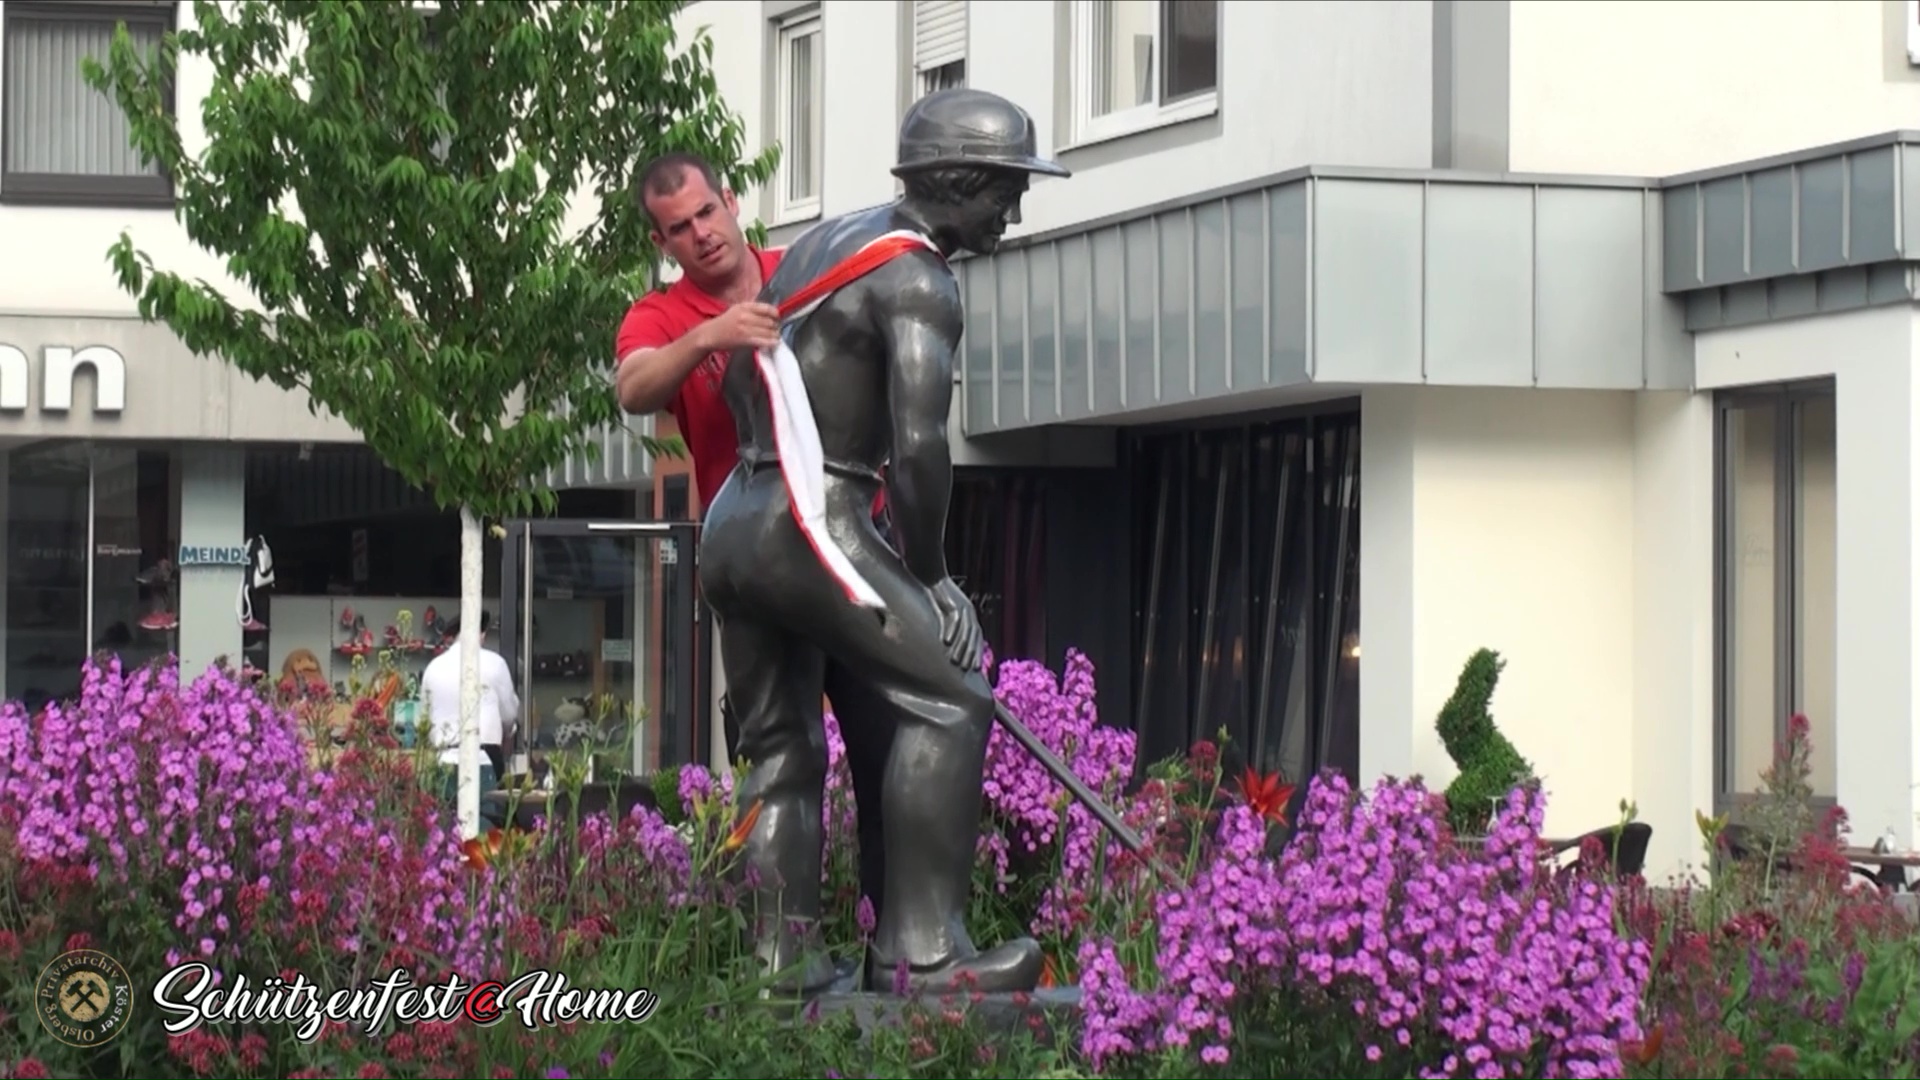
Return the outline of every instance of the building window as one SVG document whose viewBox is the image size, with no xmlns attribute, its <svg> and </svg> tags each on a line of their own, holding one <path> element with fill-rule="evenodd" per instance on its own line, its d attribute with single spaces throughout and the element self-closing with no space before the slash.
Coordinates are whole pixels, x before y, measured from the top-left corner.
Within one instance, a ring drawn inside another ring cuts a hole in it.
<svg viewBox="0 0 1920 1080">
<path fill-rule="evenodd" d="M 177 567 L 173 558 L 180 545 L 181 477 L 175 452 L 110 443 L 93 446 L 92 631 L 95 649 L 114 652 L 131 669 L 179 651 L 180 614 Z"/>
<path fill-rule="evenodd" d="M 1356 780 L 1359 767 L 1359 619 L 1360 425 L 1357 413 L 1341 412 L 1243 426 L 1140 436 L 1128 448 L 1132 469 L 1135 681 L 1133 722 L 1144 760 L 1158 760 L 1225 731 L 1229 765 L 1281 773 L 1303 799 L 1309 777 L 1328 767 Z"/>
<path fill-rule="evenodd" d="M 1154 127 L 1213 114 L 1217 109 L 1219 0 L 1076 0 L 1073 11 L 1075 142 L 1084 143 L 1110 139 Z"/>
<path fill-rule="evenodd" d="M 1743 391 L 1722 397 L 1716 417 L 1717 790 L 1722 802 L 1756 791 L 1793 714 L 1804 714 L 1809 720 L 1813 795 L 1826 799 L 1836 796 L 1836 724 L 1835 708 L 1836 623 L 1835 412 L 1831 383 Z"/>
<path fill-rule="evenodd" d="M 0 86 L 0 127 L 5 130 L 0 152 L 0 199 L 44 204 L 161 207 L 172 205 L 172 183 L 156 163 L 144 163 L 131 143 L 127 119 L 114 99 L 87 86 L 80 71 L 83 57 L 107 58 L 117 23 L 124 22 L 137 47 L 156 50 L 174 23 L 175 3 L 133 2 L 109 3 L 8 0 L 0 14 L 0 38 L 4 38 Z"/>
<path fill-rule="evenodd" d="M 777 27 L 776 131 L 782 150 L 776 184 L 777 197 L 776 219 L 782 223 L 817 216 L 821 211 L 822 153 L 824 131 L 822 22 L 817 9 L 781 21 Z"/>
<path fill-rule="evenodd" d="M 83 443 L 54 442 L 20 447 L 6 453 L 6 487 L 3 494 L 6 523 L 4 632 L 0 645 L 5 658 L 5 696 L 35 711 L 48 702 L 69 699 L 79 692 L 83 664 L 92 651 L 89 612 L 89 537 L 91 525 L 91 472 L 87 446 Z"/>
<path fill-rule="evenodd" d="M 913 58 L 916 98 L 932 93 L 965 85 L 968 18 L 967 0 L 915 0 L 913 7 Z"/>
</svg>

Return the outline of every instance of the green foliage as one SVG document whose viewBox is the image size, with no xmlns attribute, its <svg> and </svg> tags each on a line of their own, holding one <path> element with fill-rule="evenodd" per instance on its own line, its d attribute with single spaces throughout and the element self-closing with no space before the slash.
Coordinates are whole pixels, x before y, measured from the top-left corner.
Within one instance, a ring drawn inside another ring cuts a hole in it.
<svg viewBox="0 0 1920 1080">
<path fill-rule="evenodd" d="M 553 507 L 539 479 L 573 452 L 592 452 L 591 433 L 621 418 L 608 373 L 613 333 L 631 300 L 649 286 L 657 257 L 632 192 L 638 170 L 654 155 L 679 149 L 705 154 L 737 189 L 765 181 L 774 166 L 771 152 L 744 161 L 744 126 L 719 100 L 704 32 L 681 49 L 671 21 L 682 2 L 443 0 L 432 17 L 411 3 L 356 0 L 196 0 L 193 19 L 145 56 L 120 27 L 107 64 L 87 60 L 84 75 L 127 113 L 134 147 L 174 177 L 178 216 L 192 242 L 218 256 L 249 298 L 160 267 L 124 233 L 109 258 L 146 319 L 165 323 L 191 348 L 286 389 L 298 389 L 357 429 L 376 453 L 445 508 L 463 506 L 484 517 L 507 517 Z M 201 112 L 206 148 L 190 153 L 168 99 L 181 56 L 197 56 L 213 70 Z M 583 230 L 567 220 L 577 200 L 592 214 Z"/>
<path fill-rule="evenodd" d="M 679 793 L 680 766 L 665 766 L 651 774 L 649 781 L 656 803 L 656 808 L 668 824 L 678 826 L 686 820 Z"/>
<path fill-rule="evenodd" d="M 1446 791 L 1451 826 L 1461 835 L 1483 834 L 1492 816 L 1493 803 L 1533 776 L 1532 768 L 1494 724 L 1489 706 L 1505 663 L 1496 652 L 1482 648 L 1468 659 L 1453 693 L 1440 712 L 1436 726 L 1443 743 L 1460 773 Z"/>
</svg>

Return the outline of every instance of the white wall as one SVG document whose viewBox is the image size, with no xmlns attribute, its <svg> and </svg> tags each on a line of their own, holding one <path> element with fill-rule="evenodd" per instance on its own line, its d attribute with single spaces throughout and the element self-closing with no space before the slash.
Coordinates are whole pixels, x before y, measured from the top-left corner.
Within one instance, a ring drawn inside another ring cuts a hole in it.
<svg viewBox="0 0 1920 1080">
<path fill-rule="evenodd" d="M 1422 774 L 1442 786 L 1456 774 L 1432 725 L 1467 655 L 1484 644 L 1509 660 L 1494 702 L 1495 720 L 1539 770 L 1549 788 L 1548 835 L 1570 836 L 1611 823 L 1627 797 L 1654 831 L 1646 873 L 1657 880 L 1699 864 L 1694 812 L 1712 810 L 1714 789 L 1713 400 L 1711 392 L 1579 392 L 1408 387 L 1368 390 L 1363 397 L 1362 744 L 1363 776 Z M 1806 674 L 1834 703 L 1814 766 L 1833 775 L 1858 837 L 1913 837 L 1920 764 L 1914 660 L 1920 652 L 1915 569 L 1920 563 L 1920 480 L 1913 420 L 1920 408 L 1920 329 L 1914 309 L 1896 308 L 1700 335 L 1696 352 L 1701 390 L 1834 375 L 1836 454 L 1803 471 L 1809 513 L 1828 515 L 1834 546 L 1808 555 L 1831 566 L 1836 586 L 1832 606 L 1814 605 L 1807 632 L 1831 640 L 1834 658 Z"/>
<path fill-rule="evenodd" d="M 1631 717 L 1635 706 L 1635 517 L 1636 421 L 1634 395 L 1617 392 L 1413 388 L 1370 390 L 1363 396 L 1362 615 L 1362 775 L 1420 773 L 1439 788 L 1457 774 L 1433 726 L 1467 659 L 1478 647 L 1492 648 L 1508 661 L 1492 706 L 1496 722 L 1539 772 L 1549 791 L 1547 832 L 1564 837 L 1614 823 L 1620 799 L 1636 797 Z"/>
<path fill-rule="evenodd" d="M 1222 6 L 1219 114 L 1079 150 L 1063 145 L 1065 51 L 1060 45 L 1058 4 L 1038 0 L 969 0 L 968 85 L 1005 95 L 1035 116 L 1042 151 L 1063 154 L 1075 177 L 1038 182 L 1024 205 L 1025 222 L 1012 236 L 1056 228 L 1309 164 L 1425 168 L 1432 160 L 1432 4 L 1417 0 L 1305 0 L 1281 5 L 1229 0 Z M 822 211 L 828 216 L 884 203 L 896 195 L 892 175 L 902 102 L 896 88 L 903 61 L 900 4 L 875 0 L 825 0 L 820 6 L 825 47 L 827 124 Z M 763 5 L 757 0 L 704 0 L 678 16 L 684 39 L 700 26 L 708 27 L 715 42 L 716 74 L 728 105 L 747 117 L 752 146 L 768 138 L 769 12 L 794 5 Z M 754 197 L 747 209 L 771 214 L 771 207 Z"/>
<path fill-rule="evenodd" d="M 90 315 L 135 313 L 136 305 L 119 284 L 106 260 L 108 250 L 126 229 L 138 247 L 152 255 L 158 267 L 205 279 L 238 295 L 245 295 L 225 272 L 221 261 L 193 246 L 169 209 L 116 209 L 0 205 L 0 252 L 0 314 Z M 211 87 L 211 70 L 198 62 L 184 62 L 177 74 L 181 138 L 191 153 L 206 145 L 198 104 Z M 191 4 L 180 5 L 180 26 L 195 25 Z M 0 88 L 5 86 L 4 57 L 0 55 Z M 0 0 L 0 16 L 4 16 L 5 0 Z"/>
<path fill-rule="evenodd" d="M 136 304 L 119 285 L 105 257 L 123 230 L 130 233 L 137 247 L 151 255 L 159 268 L 210 281 L 238 298 L 250 294 L 224 270 L 223 262 L 192 243 L 170 209 L 117 209 L 0 205 L 0 252 L 8 256 L 0 261 L 0 315 L 124 315 L 137 313 Z M 205 150 L 206 140 L 199 104 L 211 87 L 213 72 L 199 57 L 185 57 L 177 74 L 179 128 L 187 153 L 197 154 Z M 577 229 L 588 225 L 596 206 L 588 199 L 577 199 L 566 220 Z M 191 2 L 178 5 L 179 25 L 184 28 L 196 25 Z M 0 87 L 4 86 L 4 56 L 0 56 Z M 0 0 L 0 16 L 4 16 L 5 0 Z"/>
<path fill-rule="evenodd" d="M 1510 158 L 1513 171 L 1666 176 L 1920 124 L 1920 71 L 1907 61 L 1906 0 L 1781 0 L 1733 5 L 1698 0 L 1514 0 L 1511 6 Z"/>
<path fill-rule="evenodd" d="M 1713 809 L 1713 515 L 1712 398 L 1685 390 L 1634 394 L 1633 604 L 1632 794 L 1643 820 L 1654 827 L 1646 870 L 1649 880 L 1660 880 L 1698 865 L 1702 852 L 1693 814 Z"/>
<path fill-rule="evenodd" d="M 1835 653 L 1832 681 L 1837 725 L 1833 757 L 1838 799 L 1849 814 L 1855 836 L 1865 840 L 1889 830 L 1910 846 L 1916 833 L 1916 781 L 1920 781 L 1920 707 L 1913 670 L 1920 655 L 1920 633 L 1916 633 L 1916 567 L 1920 565 L 1920 532 L 1914 525 L 1920 502 L 1920 441 L 1915 438 L 1915 417 L 1920 414 L 1920 380 L 1913 375 L 1920 353 L 1920 316 L 1911 305 L 1700 334 L 1695 339 L 1697 382 L 1702 390 L 1828 376 L 1835 380 L 1835 598 L 1831 621 Z"/>
</svg>

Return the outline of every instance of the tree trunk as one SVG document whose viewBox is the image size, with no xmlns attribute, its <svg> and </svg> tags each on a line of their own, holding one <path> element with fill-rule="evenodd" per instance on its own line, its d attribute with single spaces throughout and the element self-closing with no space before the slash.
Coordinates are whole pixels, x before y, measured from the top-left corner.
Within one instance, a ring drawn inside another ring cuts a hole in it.
<svg viewBox="0 0 1920 1080">
<path fill-rule="evenodd" d="M 458 822 L 461 839 L 478 836 L 480 819 L 480 768 L 481 752 L 479 718 L 481 691 L 478 671 L 481 637 L 483 564 L 481 522 L 464 506 L 460 512 L 461 529 L 460 558 L 460 630 L 457 647 L 460 651 L 460 708 L 461 730 L 458 767 Z"/>
</svg>

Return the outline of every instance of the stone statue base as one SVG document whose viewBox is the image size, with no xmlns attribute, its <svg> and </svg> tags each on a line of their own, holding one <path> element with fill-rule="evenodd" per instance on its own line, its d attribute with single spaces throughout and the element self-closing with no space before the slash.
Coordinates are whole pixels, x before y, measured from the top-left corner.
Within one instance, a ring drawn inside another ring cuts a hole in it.
<svg viewBox="0 0 1920 1080">
<path fill-rule="evenodd" d="M 837 966 L 838 976 L 830 987 L 809 999 L 804 1013 L 821 1018 L 850 1014 L 864 1035 L 902 1021 L 908 1009 L 915 1005 L 937 1014 L 950 1009 L 961 1010 L 991 1033 L 1031 1032 L 1042 1041 L 1077 1039 L 1083 1009 L 1079 987 L 1060 987 L 1036 990 L 1028 994 L 1000 993 L 984 994 L 974 1001 L 972 995 L 956 992 L 944 994 L 929 992 L 914 998 L 861 989 L 858 964 L 844 962 Z"/>
</svg>

